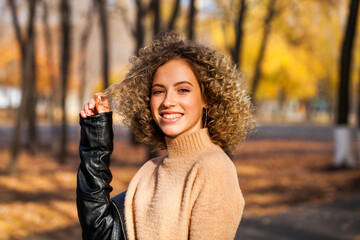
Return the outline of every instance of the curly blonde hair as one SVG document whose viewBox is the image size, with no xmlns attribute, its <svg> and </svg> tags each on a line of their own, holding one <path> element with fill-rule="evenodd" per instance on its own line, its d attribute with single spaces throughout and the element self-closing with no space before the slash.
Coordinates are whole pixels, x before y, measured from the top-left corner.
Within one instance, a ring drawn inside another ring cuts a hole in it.
<svg viewBox="0 0 360 240">
<path fill-rule="evenodd" d="M 253 110 L 251 102 L 244 88 L 244 77 L 231 62 L 229 58 L 222 55 L 210 48 L 201 44 L 188 40 L 184 39 L 179 35 L 175 33 L 168 33 L 160 36 L 153 41 L 152 44 L 141 49 L 138 56 L 132 57 L 130 60 L 131 66 L 129 71 L 122 82 L 111 85 L 105 92 L 108 97 L 116 109 L 123 118 L 124 125 L 131 126 L 137 140 L 157 146 L 165 147 L 165 136 L 153 119 L 150 107 L 151 90 L 153 77 L 157 69 L 170 60 L 177 59 L 184 60 L 192 69 L 199 83 L 207 109 L 208 114 L 206 124 L 212 141 L 224 149 L 229 150 L 247 136 L 254 126 Z"/>
</svg>

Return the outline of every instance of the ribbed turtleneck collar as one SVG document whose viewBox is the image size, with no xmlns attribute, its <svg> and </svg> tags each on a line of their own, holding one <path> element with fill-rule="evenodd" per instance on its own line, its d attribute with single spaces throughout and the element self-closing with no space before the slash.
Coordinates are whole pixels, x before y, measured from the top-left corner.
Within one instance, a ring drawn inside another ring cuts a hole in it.
<svg viewBox="0 0 360 240">
<path fill-rule="evenodd" d="M 169 154 L 169 158 L 173 158 L 184 157 L 192 156 L 199 153 L 207 147 L 214 145 L 211 140 L 207 128 L 204 128 L 197 131 L 189 133 L 190 134 L 181 135 L 175 138 L 165 137 L 167 148 Z"/>
</svg>

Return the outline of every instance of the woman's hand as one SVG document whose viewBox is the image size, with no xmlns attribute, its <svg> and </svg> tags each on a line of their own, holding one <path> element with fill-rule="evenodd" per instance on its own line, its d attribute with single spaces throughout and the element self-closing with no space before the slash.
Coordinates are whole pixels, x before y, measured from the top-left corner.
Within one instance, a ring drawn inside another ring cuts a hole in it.
<svg viewBox="0 0 360 240">
<path fill-rule="evenodd" d="M 109 102 L 107 98 L 102 94 L 104 93 L 98 92 L 100 93 L 95 93 L 93 98 L 86 104 L 85 103 L 84 108 L 80 113 L 82 117 L 83 118 L 84 118 L 101 113 L 105 112 L 109 112 L 111 111 Z"/>
</svg>

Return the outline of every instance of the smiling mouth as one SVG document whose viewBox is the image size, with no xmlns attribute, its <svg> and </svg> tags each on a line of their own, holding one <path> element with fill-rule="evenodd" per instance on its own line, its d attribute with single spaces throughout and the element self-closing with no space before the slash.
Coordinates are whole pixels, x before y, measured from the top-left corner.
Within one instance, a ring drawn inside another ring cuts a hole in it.
<svg viewBox="0 0 360 240">
<path fill-rule="evenodd" d="M 182 114 L 177 113 L 175 114 L 162 114 L 161 116 L 166 119 L 174 119 L 178 118 L 182 116 Z"/>
</svg>

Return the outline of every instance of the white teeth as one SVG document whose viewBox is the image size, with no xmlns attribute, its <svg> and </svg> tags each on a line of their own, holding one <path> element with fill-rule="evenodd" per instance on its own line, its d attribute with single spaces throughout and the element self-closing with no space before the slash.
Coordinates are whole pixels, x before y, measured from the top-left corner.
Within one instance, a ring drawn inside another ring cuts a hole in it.
<svg viewBox="0 0 360 240">
<path fill-rule="evenodd" d="M 167 119 L 172 119 L 177 118 L 183 116 L 180 114 L 163 114 L 162 116 Z"/>
</svg>

